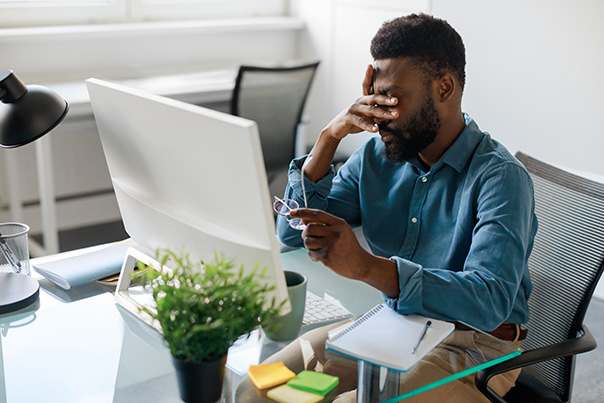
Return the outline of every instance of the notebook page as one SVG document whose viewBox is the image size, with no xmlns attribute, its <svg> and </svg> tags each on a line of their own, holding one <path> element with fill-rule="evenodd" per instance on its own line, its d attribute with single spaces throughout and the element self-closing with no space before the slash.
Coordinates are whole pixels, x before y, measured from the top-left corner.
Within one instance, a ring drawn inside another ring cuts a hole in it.
<svg viewBox="0 0 604 403">
<path fill-rule="evenodd" d="M 326 348 L 352 357 L 400 371 L 406 371 L 410 368 L 435 347 L 454 330 L 454 324 L 447 322 L 428 318 L 418 315 L 401 315 L 388 308 L 385 304 L 381 304 L 347 327 L 331 334 L 326 343 Z M 418 341 L 428 321 L 432 322 L 414 355 L 412 351 Z"/>
</svg>

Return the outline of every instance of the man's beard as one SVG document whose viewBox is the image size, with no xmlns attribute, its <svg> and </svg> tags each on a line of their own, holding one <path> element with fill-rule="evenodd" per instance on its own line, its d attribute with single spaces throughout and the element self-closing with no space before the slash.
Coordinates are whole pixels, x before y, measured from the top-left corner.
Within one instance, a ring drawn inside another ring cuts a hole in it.
<svg viewBox="0 0 604 403">
<path fill-rule="evenodd" d="M 419 110 L 409 117 L 403 127 L 389 126 L 389 122 L 379 125 L 380 131 L 385 134 L 392 134 L 391 140 L 385 144 L 385 148 L 382 154 L 384 158 L 393 163 L 401 163 L 416 157 L 418 153 L 434 142 L 438 130 L 441 126 L 441 122 L 440 117 L 435 107 L 433 99 L 427 94 L 425 99 Z"/>
</svg>

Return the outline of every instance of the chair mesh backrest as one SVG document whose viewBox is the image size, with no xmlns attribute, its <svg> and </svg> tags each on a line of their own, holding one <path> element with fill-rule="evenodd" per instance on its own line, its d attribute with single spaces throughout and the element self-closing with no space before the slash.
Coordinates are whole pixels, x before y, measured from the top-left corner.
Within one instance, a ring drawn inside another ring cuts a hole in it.
<svg viewBox="0 0 604 403">
<path fill-rule="evenodd" d="M 286 169 L 295 155 L 296 135 L 297 127 L 300 122 L 305 102 L 314 74 L 319 62 L 302 66 L 283 68 L 270 68 L 247 66 L 241 66 L 238 75 L 231 105 L 232 114 L 253 120 L 257 123 L 259 130 L 266 168 L 268 173 L 277 169 Z"/>
<path fill-rule="evenodd" d="M 528 263 L 534 288 L 529 299 L 530 319 L 527 326 L 529 330 L 527 338 L 523 342 L 523 348 L 527 350 L 563 341 L 577 336 L 577 332 L 582 323 L 596 284 L 602 272 L 604 255 L 604 185 L 569 173 L 536 160 L 519 152 L 516 156 L 526 167 L 534 180 L 536 209 L 539 225 L 533 250 Z M 542 362 L 525 369 L 558 394 L 564 401 L 568 401 L 571 390 L 575 356 Z"/>
</svg>

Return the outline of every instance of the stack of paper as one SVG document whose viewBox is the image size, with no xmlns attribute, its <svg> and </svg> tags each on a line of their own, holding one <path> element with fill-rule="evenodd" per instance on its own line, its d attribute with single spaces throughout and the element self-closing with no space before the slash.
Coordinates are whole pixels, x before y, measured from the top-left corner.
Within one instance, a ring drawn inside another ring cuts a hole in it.
<svg viewBox="0 0 604 403">
<path fill-rule="evenodd" d="M 105 248 L 92 252 L 60 260 L 44 263 L 34 266 L 35 270 L 50 281 L 67 290 L 96 281 L 115 274 L 120 273 L 128 246 L 121 244 L 115 244 Z"/>
</svg>

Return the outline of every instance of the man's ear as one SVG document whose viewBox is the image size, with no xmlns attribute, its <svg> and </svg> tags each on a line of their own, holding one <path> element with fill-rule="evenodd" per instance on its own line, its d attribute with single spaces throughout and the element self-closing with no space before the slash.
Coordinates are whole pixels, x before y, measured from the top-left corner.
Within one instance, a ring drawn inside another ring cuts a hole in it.
<svg viewBox="0 0 604 403">
<path fill-rule="evenodd" d="M 458 84 L 454 77 L 450 74 L 446 73 L 437 80 L 436 79 L 435 98 L 441 102 L 445 102 L 450 99 L 453 95 Z"/>
</svg>

